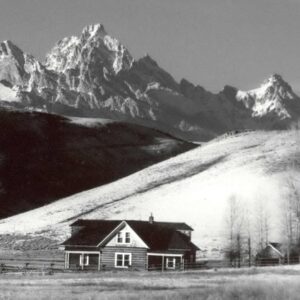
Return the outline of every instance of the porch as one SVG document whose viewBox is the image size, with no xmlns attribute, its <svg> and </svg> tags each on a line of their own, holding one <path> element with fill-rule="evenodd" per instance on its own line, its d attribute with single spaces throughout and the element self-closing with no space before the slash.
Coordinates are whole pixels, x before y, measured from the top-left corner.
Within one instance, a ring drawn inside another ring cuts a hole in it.
<svg viewBox="0 0 300 300">
<path fill-rule="evenodd" d="M 153 270 L 158 270 L 162 271 L 171 270 L 180 270 L 184 268 L 184 254 L 163 253 L 147 253 L 147 264 L 146 269 L 150 271 Z"/>
<path fill-rule="evenodd" d="M 81 270 L 92 271 L 100 271 L 100 252 L 98 251 L 65 251 L 65 269 Z"/>
</svg>

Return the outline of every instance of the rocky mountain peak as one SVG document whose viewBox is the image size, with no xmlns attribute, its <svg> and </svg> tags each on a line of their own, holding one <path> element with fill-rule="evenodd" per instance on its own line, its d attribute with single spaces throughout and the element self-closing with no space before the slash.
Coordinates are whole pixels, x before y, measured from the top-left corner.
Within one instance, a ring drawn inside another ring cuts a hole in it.
<svg viewBox="0 0 300 300">
<path fill-rule="evenodd" d="M 2 95 L 0 90 L 0 99 L 16 99 L 14 92 L 18 91 L 19 102 L 27 109 L 41 109 L 53 113 L 73 115 L 85 117 L 101 117 L 126 120 L 140 124 L 154 127 L 180 137 L 191 140 L 208 140 L 216 135 L 229 130 L 245 128 L 287 128 L 289 123 L 300 117 L 300 99 L 293 91 L 289 84 L 278 74 L 274 74 L 262 83 L 260 87 L 247 91 L 241 91 L 231 86 L 225 86 L 223 90 L 217 94 L 207 91 L 199 85 L 194 84 L 185 79 L 178 82 L 148 54 L 135 61 L 125 46 L 121 44 L 119 40 L 109 35 L 102 24 L 93 24 L 85 27 L 79 36 L 66 37 L 60 40 L 47 55 L 45 64 L 41 64 L 32 56 L 25 53 L 10 41 L 0 42 L 0 82 L 3 88 Z"/>
<path fill-rule="evenodd" d="M 281 75 L 277 74 L 273 74 L 266 80 L 263 83 L 258 90 L 261 97 L 270 98 L 278 98 L 278 100 L 285 100 L 295 98 L 297 97 L 294 93 L 291 86 L 283 79 Z"/>
<path fill-rule="evenodd" d="M 291 86 L 285 81 L 281 75 L 277 74 L 272 74 L 269 78 L 264 81 L 261 86 L 265 86 L 272 87 L 270 86 L 277 87 L 282 87 L 289 90 L 290 91 L 292 90 Z"/>
<path fill-rule="evenodd" d="M 0 79 L 10 83 L 13 87 L 15 85 L 20 86 L 27 87 L 29 79 L 34 72 L 39 71 L 43 68 L 42 66 L 33 56 L 23 52 L 21 49 L 12 42 L 7 40 L 0 43 Z"/>
<path fill-rule="evenodd" d="M 246 92 L 242 91 L 238 91 L 237 95 L 237 99 L 243 102 L 247 108 L 251 108 L 253 117 L 260 117 L 275 114 L 281 119 L 291 118 L 291 113 L 287 109 L 287 103 L 292 101 L 300 99 L 293 91 L 290 85 L 283 79 L 281 75 L 277 74 L 273 74 L 267 79 L 263 82 L 259 88 L 251 90 Z"/>
<path fill-rule="evenodd" d="M 89 25 L 85 27 L 84 28 L 82 32 L 81 38 L 82 40 L 86 40 L 90 38 L 99 38 L 103 39 L 107 34 L 107 33 L 103 25 L 99 23 L 97 24 L 95 24 Z"/>
<path fill-rule="evenodd" d="M 88 25 L 84 28 L 80 37 L 73 36 L 71 37 L 67 37 L 58 42 L 46 57 L 46 63 L 47 68 L 62 73 L 66 72 L 67 70 L 76 69 L 88 71 L 87 68 L 96 68 L 103 71 L 106 75 L 107 72 L 116 73 L 123 69 L 127 69 L 131 67 L 133 59 L 128 50 L 116 39 L 107 34 L 102 24 Z"/>
<path fill-rule="evenodd" d="M 285 82 L 282 77 L 282 76 L 276 73 L 272 74 L 265 82 L 273 83 L 277 84 L 275 83 L 282 84 L 280 83 L 285 83 Z"/>
<path fill-rule="evenodd" d="M 3 59 L 8 57 L 13 58 L 17 61 L 23 62 L 24 60 L 24 54 L 22 50 L 12 42 L 10 40 L 6 40 L 0 43 L 0 59 Z"/>
</svg>

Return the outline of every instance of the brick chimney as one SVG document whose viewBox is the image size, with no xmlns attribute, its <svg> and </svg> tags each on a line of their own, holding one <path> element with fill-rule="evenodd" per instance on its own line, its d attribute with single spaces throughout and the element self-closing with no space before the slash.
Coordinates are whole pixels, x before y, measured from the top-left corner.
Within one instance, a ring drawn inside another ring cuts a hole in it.
<svg viewBox="0 0 300 300">
<path fill-rule="evenodd" d="M 152 224 L 154 223 L 154 218 L 152 212 L 149 218 L 149 223 Z"/>
</svg>

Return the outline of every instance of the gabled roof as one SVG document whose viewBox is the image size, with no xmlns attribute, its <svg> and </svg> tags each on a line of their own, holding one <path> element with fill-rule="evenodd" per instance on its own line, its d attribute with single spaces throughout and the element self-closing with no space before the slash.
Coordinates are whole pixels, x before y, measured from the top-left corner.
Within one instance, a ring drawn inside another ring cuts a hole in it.
<svg viewBox="0 0 300 300">
<path fill-rule="evenodd" d="M 75 223 L 70 224 L 70 226 L 101 226 L 101 227 L 106 223 L 113 223 L 118 222 L 116 223 L 120 223 L 124 220 L 107 220 L 83 219 L 79 219 L 74 222 Z M 185 223 L 181 222 L 154 222 L 154 224 L 158 224 L 162 226 L 176 229 L 177 230 L 181 230 L 192 231 L 194 230 L 190 226 Z M 143 224 L 141 223 L 150 224 L 148 221 L 133 220 L 126 220 L 126 222 L 136 223 Z"/>
<path fill-rule="evenodd" d="M 273 243 L 275 242 L 271 243 L 271 242 L 267 245 L 270 247 L 276 252 L 277 252 L 278 255 L 283 256 L 285 255 L 282 253 L 282 244 L 280 243 Z"/>
<path fill-rule="evenodd" d="M 86 222 L 84 225 L 83 222 L 79 222 L 80 225 L 75 225 L 78 226 L 83 226 L 83 227 L 80 231 L 73 235 L 63 243 L 61 244 L 64 245 L 78 245 L 93 246 L 97 246 L 99 243 L 101 241 L 112 231 L 120 224 L 120 221 L 105 221 L 100 224 L 96 224 L 91 222 Z M 90 221 L 88 220 L 77 220 L 80 221 Z M 71 225 L 71 226 L 76 223 L 76 222 Z"/>
<path fill-rule="evenodd" d="M 82 219 L 75 222 L 70 226 L 79 226 L 83 227 L 80 231 L 64 242 L 63 245 L 90 246 L 96 246 L 98 245 L 103 246 L 108 242 L 107 237 L 125 221 L 147 245 L 152 251 L 181 250 L 198 250 L 199 248 L 192 243 L 186 235 L 177 230 L 193 230 L 191 227 L 184 223 L 158 222 L 150 223 L 146 221 L 126 220 L 127 221 L 117 220 L 82 220 Z"/>
<path fill-rule="evenodd" d="M 284 252 L 282 248 L 284 246 L 281 243 L 269 242 L 266 247 L 261 250 L 257 255 L 258 257 L 267 258 L 270 256 L 269 251 L 269 249 L 272 249 L 275 253 L 281 257 L 285 256 L 284 255 Z"/>
<path fill-rule="evenodd" d="M 161 250 L 173 249 L 182 250 L 186 250 L 191 249 L 192 245 L 198 249 L 197 247 L 190 242 L 188 237 L 182 233 L 176 230 L 182 230 L 183 226 L 179 226 L 180 229 L 177 228 L 176 224 L 184 224 L 190 228 L 189 226 L 184 223 L 177 223 L 155 222 L 151 223 L 144 221 L 126 221 L 128 224 L 140 237 L 148 246 L 152 251 Z"/>
<path fill-rule="evenodd" d="M 270 245 L 278 250 L 280 250 L 282 246 L 282 244 L 281 243 L 273 242 L 269 242 L 269 246 Z"/>
</svg>

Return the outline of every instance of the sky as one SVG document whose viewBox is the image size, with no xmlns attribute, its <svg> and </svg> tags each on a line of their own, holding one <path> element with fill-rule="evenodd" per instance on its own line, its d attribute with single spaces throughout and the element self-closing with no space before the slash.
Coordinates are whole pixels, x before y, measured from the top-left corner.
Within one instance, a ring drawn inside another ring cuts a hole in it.
<svg viewBox="0 0 300 300">
<path fill-rule="evenodd" d="M 85 25 L 102 23 L 108 33 L 122 42 L 136 59 L 147 53 L 178 80 L 184 78 L 209 90 L 216 92 L 222 90 L 226 84 L 245 90 L 257 87 L 273 73 L 279 73 L 291 84 L 295 91 L 300 92 L 300 0 L 83 0 L 0 0 L 0 41 L 10 39 L 24 51 L 42 60 L 57 41 L 66 36 L 79 35 Z"/>
</svg>

